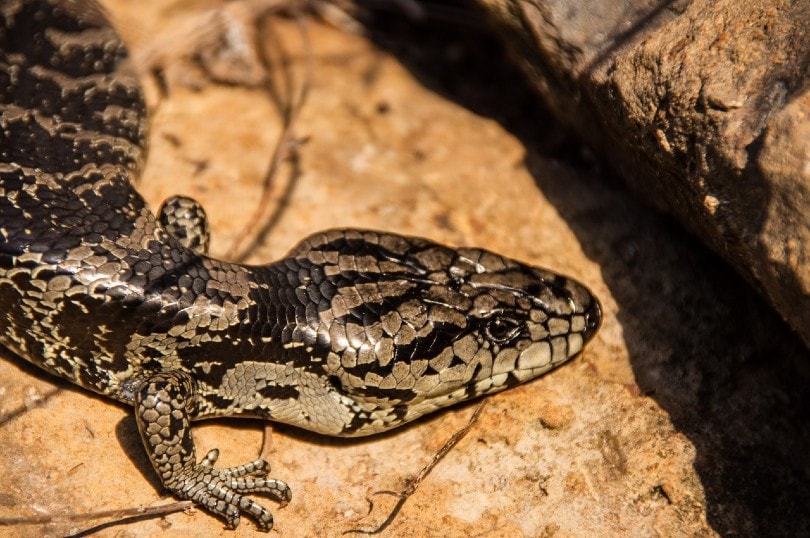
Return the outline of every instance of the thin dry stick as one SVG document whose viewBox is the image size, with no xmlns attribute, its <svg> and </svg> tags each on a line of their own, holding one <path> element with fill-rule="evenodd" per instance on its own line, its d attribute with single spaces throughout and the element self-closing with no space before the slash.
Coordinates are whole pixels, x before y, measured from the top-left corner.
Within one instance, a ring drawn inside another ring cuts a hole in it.
<svg viewBox="0 0 810 538">
<path fill-rule="evenodd" d="M 396 504 L 384 521 L 376 529 L 353 529 L 342 532 L 345 534 L 363 534 L 370 535 L 379 534 L 391 524 L 402 508 L 409 497 L 413 495 L 420 484 L 432 470 L 466 435 L 477 421 L 487 400 L 482 400 L 475 409 L 466 425 L 452 436 L 445 443 L 434 455 L 430 462 L 412 479 L 407 480 L 405 487 L 399 492 L 387 490 L 375 492 L 375 495 L 385 494 L 394 496 L 399 498 Z M 370 501 L 372 510 L 374 503 Z"/>
<path fill-rule="evenodd" d="M 64 389 L 58 386 L 53 389 L 45 393 L 30 405 L 23 405 L 5 415 L 0 418 L 0 426 L 13 421 L 18 417 L 26 413 L 32 409 L 39 407 L 47 403 L 50 399 L 63 390 Z"/>
<path fill-rule="evenodd" d="M 78 522 L 108 518 L 134 518 L 152 517 L 185 510 L 193 508 L 193 501 L 180 501 L 173 503 L 151 507 L 133 508 L 74 514 L 48 515 L 11 518 L 0 518 L 0 526 L 36 525 L 53 524 L 72 522 Z M 86 531 L 82 531 L 76 535 L 86 536 Z M 102 525 L 118 524 L 117 520 Z"/>
<path fill-rule="evenodd" d="M 294 127 L 307 98 L 311 84 L 313 68 L 313 54 L 306 23 L 300 13 L 296 12 L 295 19 L 303 45 L 305 60 L 304 78 L 297 98 L 293 97 L 285 112 L 281 134 L 273 152 L 269 167 L 263 181 L 262 195 L 258 205 L 243 229 L 237 236 L 224 257 L 239 262 L 244 260 L 252 249 L 259 243 L 265 234 L 277 220 L 277 218 L 268 218 L 268 212 L 273 192 L 272 186 L 273 180 L 282 164 L 296 147 Z M 260 57 L 266 72 L 270 73 L 270 60 L 264 47 L 257 43 Z M 266 90 L 271 97 L 276 93 L 271 82 L 267 80 L 265 84 Z M 294 184 L 292 179 L 282 198 L 282 202 L 288 197 Z M 292 94 L 292 85 L 291 78 L 287 78 L 290 94 Z"/>
</svg>

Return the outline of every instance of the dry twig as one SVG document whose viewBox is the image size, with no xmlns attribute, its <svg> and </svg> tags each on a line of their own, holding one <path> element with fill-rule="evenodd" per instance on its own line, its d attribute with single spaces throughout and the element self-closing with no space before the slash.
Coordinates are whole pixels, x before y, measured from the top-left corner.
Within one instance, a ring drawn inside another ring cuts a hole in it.
<svg viewBox="0 0 810 538">
<path fill-rule="evenodd" d="M 69 535 L 71 538 L 76 537 L 87 536 L 109 527 L 164 515 L 193 508 L 193 501 L 180 501 L 152 507 L 111 510 L 78 514 L 47 515 L 15 518 L 0 518 L 0 526 L 40 525 L 55 524 L 62 524 L 70 522 L 81 522 L 108 518 L 112 518 L 112 520 Z"/>
<path fill-rule="evenodd" d="M 418 487 L 433 469 L 466 435 L 477 421 L 487 400 L 482 400 L 475 409 L 466 425 L 449 438 L 441 448 L 435 453 L 430 462 L 421 469 L 414 478 L 407 480 L 404 488 L 399 492 L 387 490 L 377 491 L 374 495 L 389 495 L 398 497 L 397 503 L 383 522 L 377 527 L 373 529 L 351 529 L 343 532 L 343 534 L 359 534 L 372 535 L 381 533 L 392 523 L 410 496 L 414 494 Z M 372 510 L 374 501 L 369 500 Z"/>
</svg>

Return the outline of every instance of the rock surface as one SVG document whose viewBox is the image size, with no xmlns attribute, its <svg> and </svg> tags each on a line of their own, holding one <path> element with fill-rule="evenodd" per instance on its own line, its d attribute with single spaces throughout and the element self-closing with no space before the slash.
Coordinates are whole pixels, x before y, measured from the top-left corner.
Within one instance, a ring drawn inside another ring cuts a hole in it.
<svg viewBox="0 0 810 538">
<path fill-rule="evenodd" d="M 554 0 L 530 2 L 519 0 L 478 0 L 493 18 L 518 62 L 561 121 L 583 136 L 644 199 L 671 215 L 753 283 L 810 347 L 810 69 L 810 3 L 786 1 L 689 0 Z"/>
<path fill-rule="evenodd" d="M 310 27 L 314 69 L 310 96 L 298 124 L 297 182 L 287 196 L 274 196 L 275 224 L 248 260 L 257 263 L 277 258 L 305 234 L 327 227 L 366 226 L 422 235 L 452 244 L 481 246 L 574 276 L 589 285 L 604 304 L 602 330 L 580 358 L 536 381 L 489 398 L 478 423 L 426 478 L 382 536 L 414 538 L 456 536 L 529 537 L 779 535 L 798 536 L 810 534 L 810 400 L 807 350 L 756 294 L 703 247 L 601 174 L 545 112 L 525 107 L 536 97 L 519 86 L 519 78 L 498 70 L 503 53 L 478 34 L 453 33 L 444 25 L 402 35 L 399 25 L 372 27 L 376 43 L 313 22 Z M 137 59 L 156 48 L 166 54 L 164 96 L 147 77 L 153 115 L 149 163 L 140 187 L 154 209 L 166 196 L 180 192 L 200 199 L 213 222 L 213 255 L 224 256 L 253 213 L 279 129 L 279 111 L 248 69 L 245 76 L 200 69 L 199 57 L 184 68 L 176 56 L 189 49 L 171 41 L 217 19 L 235 44 L 249 42 L 231 9 L 246 2 L 220 4 L 209 0 L 141 3 L 113 0 L 105 3 Z M 0 526 L 0 536 L 64 536 L 101 522 L 65 519 L 66 515 L 168 504 L 144 454 L 130 410 L 51 377 L 5 353 L 0 361 L 0 458 L 4 487 L 0 495 L 0 519 L 52 515 L 53 523 Z M 366 440 L 333 440 L 278 426 L 268 454 L 273 476 L 288 481 L 294 493 L 291 504 L 282 510 L 265 500 L 277 520 L 272 536 L 342 536 L 346 530 L 375 528 L 388 514 L 395 500 L 376 491 L 401 489 L 468 420 L 470 406 L 451 410 L 388 435 Z M 255 526 L 246 518 L 236 531 L 224 531 L 222 522 L 199 510 L 115 525 L 95 534 L 104 537 L 256 536 Z M 200 452 L 218 446 L 223 466 L 255 459 L 262 444 L 262 423 L 234 419 L 197 424 L 194 429 Z M 261 42 L 277 52 L 283 44 L 295 69 L 305 62 L 293 22 L 274 19 Z M 284 191 L 283 172 L 272 181 L 274 192 Z"/>
</svg>

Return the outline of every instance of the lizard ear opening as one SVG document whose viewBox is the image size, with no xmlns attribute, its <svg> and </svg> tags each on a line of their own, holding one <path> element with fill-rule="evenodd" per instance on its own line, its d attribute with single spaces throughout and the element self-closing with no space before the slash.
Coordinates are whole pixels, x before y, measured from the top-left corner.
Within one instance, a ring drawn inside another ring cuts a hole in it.
<svg viewBox="0 0 810 538">
<path fill-rule="evenodd" d="M 328 378 L 328 384 L 336 391 L 341 394 L 345 392 L 343 385 L 339 377 L 335 375 L 330 375 Z"/>
</svg>

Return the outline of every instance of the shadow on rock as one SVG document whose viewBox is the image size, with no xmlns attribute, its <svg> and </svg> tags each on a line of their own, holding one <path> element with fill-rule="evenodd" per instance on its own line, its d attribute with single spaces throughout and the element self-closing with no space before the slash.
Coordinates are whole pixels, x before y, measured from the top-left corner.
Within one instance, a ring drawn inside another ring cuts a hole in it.
<svg viewBox="0 0 810 538">
<path fill-rule="evenodd" d="M 810 449 L 810 355 L 790 328 L 778 318 L 762 299 L 721 261 L 668 220 L 643 207 L 621 188 L 603 179 L 589 179 L 572 170 L 551 178 L 548 162 L 531 156 L 527 163 L 541 189 L 576 233 L 587 256 L 597 262 L 618 306 L 618 315 L 636 381 L 642 392 L 652 398 L 669 414 L 677 430 L 686 435 L 697 449 L 695 468 L 705 489 L 708 523 L 722 535 L 802 535 L 810 532 L 808 464 Z"/>
</svg>

